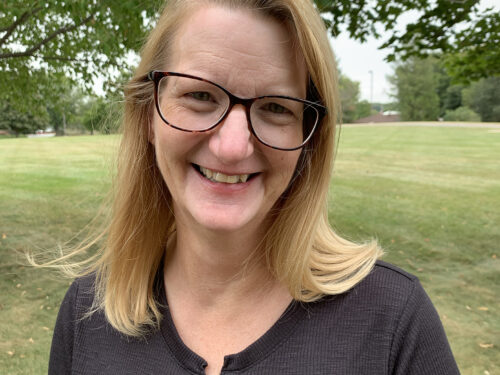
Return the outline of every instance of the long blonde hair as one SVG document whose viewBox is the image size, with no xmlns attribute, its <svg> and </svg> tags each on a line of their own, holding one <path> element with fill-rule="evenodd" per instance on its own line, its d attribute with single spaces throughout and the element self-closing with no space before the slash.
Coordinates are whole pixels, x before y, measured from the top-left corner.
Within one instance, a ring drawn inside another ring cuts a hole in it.
<svg viewBox="0 0 500 375">
<path fill-rule="evenodd" d="M 59 266 L 73 275 L 96 274 L 94 310 L 102 309 L 111 325 L 124 334 L 137 336 L 145 333 L 147 328 L 157 328 L 161 319 L 153 289 L 155 276 L 166 250 L 166 242 L 175 232 L 175 221 L 171 207 L 172 198 L 156 164 L 154 149 L 149 140 L 150 123 L 153 112 L 153 85 L 143 78 L 150 70 L 160 70 L 168 57 L 168 51 L 176 32 L 190 10 L 211 3 L 228 7 L 247 8 L 264 14 L 288 26 L 295 35 L 297 47 L 301 50 L 305 59 L 312 84 L 319 100 L 328 108 L 328 112 L 307 148 L 302 153 L 293 182 L 272 211 L 273 220 L 262 243 L 262 252 L 273 275 L 287 286 L 294 299 L 306 302 L 317 300 L 325 295 L 342 293 L 350 289 L 369 273 L 381 251 L 375 243 L 355 244 L 336 235 L 328 223 L 327 210 L 328 191 L 333 165 L 338 107 L 336 64 L 322 19 L 310 0 L 169 0 L 165 6 L 156 26 L 143 47 L 140 64 L 125 90 L 125 106 L 122 124 L 123 134 L 119 153 L 111 216 L 106 228 L 67 255 L 58 259 Z M 71 262 L 74 256 L 101 242 L 100 249 L 96 255 L 84 262 Z"/>
</svg>

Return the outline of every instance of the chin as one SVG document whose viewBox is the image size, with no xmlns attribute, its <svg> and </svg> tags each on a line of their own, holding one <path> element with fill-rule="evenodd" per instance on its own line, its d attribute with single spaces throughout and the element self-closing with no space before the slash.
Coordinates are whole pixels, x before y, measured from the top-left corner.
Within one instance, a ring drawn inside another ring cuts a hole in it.
<svg viewBox="0 0 500 375">
<path fill-rule="evenodd" d="M 238 207 L 224 207 L 218 210 L 213 208 L 205 210 L 201 212 L 194 213 L 193 217 L 200 227 L 210 231 L 217 232 L 235 233 L 246 229 L 250 229 L 250 227 L 258 227 L 263 220 L 259 220 L 258 216 Z"/>
</svg>

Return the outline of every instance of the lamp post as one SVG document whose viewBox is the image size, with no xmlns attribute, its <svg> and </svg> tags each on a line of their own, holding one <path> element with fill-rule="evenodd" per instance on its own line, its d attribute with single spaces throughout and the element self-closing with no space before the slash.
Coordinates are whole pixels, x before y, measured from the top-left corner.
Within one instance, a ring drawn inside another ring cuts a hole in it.
<svg viewBox="0 0 500 375">
<path fill-rule="evenodd" d="M 371 70 L 369 70 L 370 76 L 370 104 L 373 105 L 373 71 Z"/>
</svg>

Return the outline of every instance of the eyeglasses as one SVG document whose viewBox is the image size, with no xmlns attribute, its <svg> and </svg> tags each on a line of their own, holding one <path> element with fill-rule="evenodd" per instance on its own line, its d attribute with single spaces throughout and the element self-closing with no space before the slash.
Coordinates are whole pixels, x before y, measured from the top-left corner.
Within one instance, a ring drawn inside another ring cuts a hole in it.
<svg viewBox="0 0 500 375">
<path fill-rule="evenodd" d="M 275 149 L 289 151 L 301 148 L 311 139 L 315 130 L 327 111 L 326 107 L 312 101 L 279 95 L 262 96 L 246 99 L 237 97 L 221 86 L 205 79 L 187 74 L 169 72 L 151 71 L 147 78 L 155 83 L 154 99 L 157 110 L 162 120 L 168 125 L 179 130 L 189 132 L 205 132 L 213 129 L 225 119 L 235 104 L 240 104 L 245 107 L 247 120 L 251 132 L 262 144 Z"/>
</svg>

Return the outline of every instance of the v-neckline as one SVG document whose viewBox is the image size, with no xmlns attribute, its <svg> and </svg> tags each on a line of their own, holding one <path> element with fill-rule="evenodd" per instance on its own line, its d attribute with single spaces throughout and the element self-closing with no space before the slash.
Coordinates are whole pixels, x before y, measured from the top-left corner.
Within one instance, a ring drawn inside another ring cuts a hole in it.
<svg viewBox="0 0 500 375">
<path fill-rule="evenodd" d="M 295 330 L 296 325 L 306 316 L 306 310 L 300 302 L 292 300 L 286 309 L 277 321 L 258 339 L 243 350 L 237 353 L 226 355 L 224 358 L 224 362 L 221 372 L 242 370 L 253 365 L 262 360 L 268 355 L 274 351 L 274 349 L 286 341 Z M 166 296 L 163 277 L 163 272 L 159 272 L 157 276 L 158 278 L 156 291 L 162 317 L 160 328 L 167 345 L 173 355 L 182 367 L 194 373 L 203 374 L 207 364 L 206 360 L 204 359 L 184 344 L 176 328 L 171 315 Z"/>
</svg>

